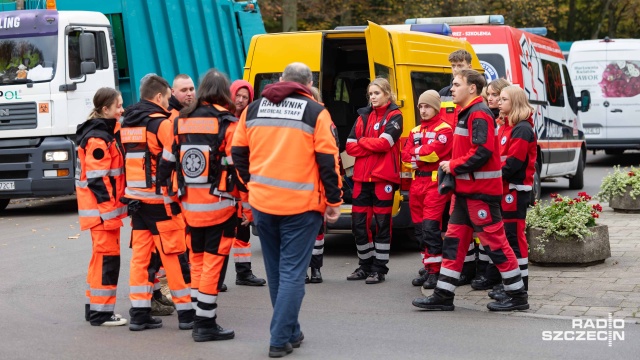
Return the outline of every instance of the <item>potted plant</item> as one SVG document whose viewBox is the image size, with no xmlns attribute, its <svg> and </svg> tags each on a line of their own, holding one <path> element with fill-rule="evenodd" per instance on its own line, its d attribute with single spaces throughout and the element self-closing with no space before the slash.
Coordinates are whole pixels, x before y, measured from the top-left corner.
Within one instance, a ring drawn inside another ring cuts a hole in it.
<svg viewBox="0 0 640 360">
<path fill-rule="evenodd" d="M 631 168 L 622 168 L 622 170 L 619 165 L 614 167 L 613 173 L 609 173 L 604 177 L 600 186 L 600 191 L 597 196 L 602 201 L 608 201 L 610 207 L 617 211 L 631 212 L 632 211 L 640 211 L 640 170 L 632 166 Z"/>
<path fill-rule="evenodd" d="M 564 197 L 551 193 L 552 200 L 537 202 L 527 214 L 526 221 L 527 227 L 526 234 L 529 245 L 529 260 L 535 263 L 553 265 L 581 264 L 586 265 L 601 262 L 611 256 L 610 251 L 608 226 L 595 223 L 603 207 L 597 203 L 589 203 L 593 199 L 586 192 L 580 192 L 576 198 Z"/>
</svg>

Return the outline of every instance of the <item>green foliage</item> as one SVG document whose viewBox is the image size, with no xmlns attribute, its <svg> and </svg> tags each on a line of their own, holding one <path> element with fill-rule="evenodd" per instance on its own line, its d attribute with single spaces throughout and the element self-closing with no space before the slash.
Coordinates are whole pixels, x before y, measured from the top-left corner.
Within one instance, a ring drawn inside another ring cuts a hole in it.
<svg viewBox="0 0 640 360">
<path fill-rule="evenodd" d="M 556 194 L 550 194 L 553 200 L 536 202 L 532 209 L 527 213 L 526 220 L 527 227 L 539 228 L 544 230 L 543 235 L 537 239 L 541 244 L 532 250 L 544 253 L 544 244 L 552 240 L 559 241 L 585 241 L 584 237 L 593 234 L 589 228 L 596 225 L 596 220 L 602 210 L 601 204 L 590 204 L 591 196 L 584 192 L 579 192 L 577 198 L 563 197 Z"/>
<path fill-rule="evenodd" d="M 627 188 L 630 187 L 629 195 L 635 200 L 638 195 L 640 195 L 640 169 L 631 166 L 631 168 L 622 168 L 618 165 L 613 168 L 613 173 L 609 173 L 604 177 L 600 186 L 600 191 L 597 196 L 600 201 L 611 201 L 612 198 L 616 196 L 622 196 L 627 192 Z"/>
</svg>

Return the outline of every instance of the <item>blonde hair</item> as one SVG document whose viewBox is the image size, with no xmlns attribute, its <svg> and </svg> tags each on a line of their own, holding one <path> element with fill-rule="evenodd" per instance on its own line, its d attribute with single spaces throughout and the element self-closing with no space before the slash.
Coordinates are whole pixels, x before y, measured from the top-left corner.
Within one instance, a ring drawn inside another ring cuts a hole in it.
<svg viewBox="0 0 640 360">
<path fill-rule="evenodd" d="M 310 87 L 310 91 L 313 97 L 316 101 L 320 103 L 322 102 L 322 98 L 318 88 L 316 87 Z"/>
<path fill-rule="evenodd" d="M 368 85 L 367 90 L 367 99 L 369 99 L 369 90 L 370 86 L 374 85 L 379 87 L 382 91 L 391 101 L 391 102 L 396 103 L 397 99 L 396 94 L 392 92 L 391 86 L 389 82 L 386 78 L 379 77 L 375 79 Z"/>
<path fill-rule="evenodd" d="M 498 93 L 498 96 L 504 88 L 511 85 L 511 83 L 507 80 L 503 78 L 499 78 L 499 79 L 494 80 L 487 85 L 487 93 L 488 91 L 488 87 L 490 87 Z"/>
<path fill-rule="evenodd" d="M 121 94 L 120 92 L 112 88 L 106 87 L 98 89 L 94 95 L 93 100 L 94 107 L 88 117 L 88 119 L 92 119 L 99 118 L 103 116 L 102 111 L 104 107 L 109 107 L 115 103 L 118 99 Z"/>
<path fill-rule="evenodd" d="M 511 102 L 511 110 L 507 116 L 510 125 L 514 126 L 521 121 L 526 120 L 530 117 L 534 109 L 529 103 L 526 95 L 523 89 L 518 86 L 510 85 L 501 90 L 508 95 Z"/>
</svg>

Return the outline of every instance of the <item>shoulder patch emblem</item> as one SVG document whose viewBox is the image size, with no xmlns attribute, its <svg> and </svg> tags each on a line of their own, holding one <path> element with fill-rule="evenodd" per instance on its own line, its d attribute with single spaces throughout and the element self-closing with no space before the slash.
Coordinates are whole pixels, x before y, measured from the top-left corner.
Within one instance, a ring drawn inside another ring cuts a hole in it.
<svg viewBox="0 0 640 360">
<path fill-rule="evenodd" d="M 501 139 L 501 145 L 505 145 L 507 140 L 507 137 L 505 136 L 504 135 Z"/>
<path fill-rule="evenodd" d="M 511 204 L 514 200 L 514 199 L 513 195 L 509 194 L 508 193 L 505 197 L 505 202 L 509 204 Z"/>
<path fill-rule="evenodd" d="M 487 211 L 483 209 L 479 210 L 477 214 L 480 219 L 485 219 L 487 216 Z"/>
<path fill-rule="evenodd" d="M 377 131 L 377 129 L 378 131 L 380 127 L 380 123 L 376 123 L 373 128 L 373 129 Z"/>
<path fill-rule="evenodd" d="M 97 160 L 100 160 L 104 158 L 105 154 L 104 150 L 100 148 L 93 150 L 92 156 Z"/>
<path fill-rule="evenodd" d="M 393 189 L 391 185 L 386 185 L 384 189 L 386 193 L 391 193 Z"/>
<path fill-rule="evenodd" d="M 446 135 L 442 134 L 438 136 L 438 139 L 442 144 L 446 144 L 447 140 L 448 140 Z"/>
</svg>

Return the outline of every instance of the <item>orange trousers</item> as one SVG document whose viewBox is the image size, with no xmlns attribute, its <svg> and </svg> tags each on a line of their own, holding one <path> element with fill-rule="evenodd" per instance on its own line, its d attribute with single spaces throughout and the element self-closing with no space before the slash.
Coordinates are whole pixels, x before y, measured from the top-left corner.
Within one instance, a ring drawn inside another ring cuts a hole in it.
<svg viewBox="0 0 640 360">
<path fill-rule="evenodd" d="M 120 263 L 120 228 L 111 230 L 105 230 L 101 224 L 90 229 L 92 240 L 92 256 L 89 264 L 87 276 L 88 289 L 86 291 L 89 307 L 88 320 L 95 325 L 99 325 L 108 320 L 114 312 L 116 300 L 116 289 L 119 277 Z"/>
</svg>

